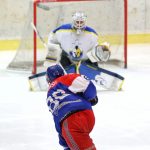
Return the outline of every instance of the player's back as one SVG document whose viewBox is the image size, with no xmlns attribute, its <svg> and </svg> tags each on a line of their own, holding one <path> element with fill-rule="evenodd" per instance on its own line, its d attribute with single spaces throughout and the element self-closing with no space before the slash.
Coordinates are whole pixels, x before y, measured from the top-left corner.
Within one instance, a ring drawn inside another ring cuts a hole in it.
<svg viewBox="0 0 150 150">
<path fill-rule="evenodd" d="M 68 89 L 72 83 L 76 78 L 80 76 L 79 74 L 67 74 L 69 75 L 62 76 L 58 78 L 51 83 L 51 86 L 48 92 L 47 97 L 47 104 L 49 108 L 49 111 L 53 114 L 56 126 L 57 126 L 57 130 L 61 129 L 60 128 L 59 123 L 67 116 L 71 113 L 75 111 L 86 110 L 90 110 L 92 109 L 91 105 L 92 104 L 83 97 L 79 94 L 74 93 L 72 92 Z"/>
</svg>

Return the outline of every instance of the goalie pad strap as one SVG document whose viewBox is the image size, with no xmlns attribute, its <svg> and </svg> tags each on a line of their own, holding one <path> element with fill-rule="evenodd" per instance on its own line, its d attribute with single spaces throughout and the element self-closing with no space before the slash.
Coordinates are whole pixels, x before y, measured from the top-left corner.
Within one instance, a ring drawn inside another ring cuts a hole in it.
<svg viewBox="0 0 150 150">
<path fill-rule="evenodd" d="M 47 55 L 46 60 L 51 61 L 57 61 L 57 58 L 48 57 Z"/>
</svg>

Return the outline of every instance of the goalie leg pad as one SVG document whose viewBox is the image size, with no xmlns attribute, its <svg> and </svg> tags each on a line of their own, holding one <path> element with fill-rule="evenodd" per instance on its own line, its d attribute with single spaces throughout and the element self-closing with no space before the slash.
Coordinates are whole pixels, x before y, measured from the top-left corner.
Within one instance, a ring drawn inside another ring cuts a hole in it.
<svg viewBox="0 0 150 150">
<path fill-rule="evenodd" d="M 45 78 L 46 72 L 40 72 L 42 73 L 38 73 L 34 75 L 29 76 L 28 79 L 29 83 L 30 91 L 47 91 L 48 87 L 48 83 L 46 81 L 46 76 Z"/>
<path fill-rule="evenodd" d="M 123 84 L 124 78 L 124 77 L 118 74 L 108 70 L 101 68 L 98 67 L 94 65 L 88 64 L 84 62 L 82 63 L 81 64 L 79 68 L 79 73 L 86 76 L 89 80 L 91 80 L 97 85 L 104 88 L 105 89 L 109 90 L 118 91 L 120 90 Z M 74 65 L 69 66 L 71 67 L 65 68 L 67 72 L 68 73 L 72 73 L 76 72 L 75 67 L 75 65 Z"/>
<path fill-rule="evenodd" d="M 81 66 L 78 66 L 79 72 L 80 74 L 84 75 L 90 80 L 91 80 L 97 85 L 104 88 L 105 89 L 110 90 L 117 91 L 121 90 L 124 80 L 124 77 L 118 74 L 108 70 L 101 68 L 100 68 L 95 65 L 88 64 L 85 62 L 84 62 L 79 65 Z M 46 91 L 48 89 L 48 85 L 46 81 L 46 77 L 45 76 L 46 72 L 42 72 L 35 75 L 30 76 L 29 79 L 30 89 L 33 91 Z M 73 73 L 77 72 L 76 67 L 76 65 L 71 65 L 65 68 L 65 69 L 67 73 Z"/>
</svg>

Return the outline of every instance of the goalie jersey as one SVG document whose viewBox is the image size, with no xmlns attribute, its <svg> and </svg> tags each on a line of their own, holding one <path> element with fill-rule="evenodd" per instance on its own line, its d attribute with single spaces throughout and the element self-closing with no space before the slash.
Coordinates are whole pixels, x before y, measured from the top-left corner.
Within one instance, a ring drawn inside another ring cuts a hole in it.
<svg viewBox="0 0 150 150">
<path fill-rule="evenodd" d="M 59 134 L 61 135 L 61 129 L 60 125 L 63 120 L 70 115 L 78 111 L 85 110 L 92 110 L 92 106 L 93 104 L 89 101 L 95 98 L 97 94 L 96 91 L 96 89 L 93 83 L 82 76 L 78 74 L 67 74 L 56 79 L 51 83 L 47 94 L 47 104 L 50 112 L 52 113 L 55 124 L 56 129 Z"/>
<path fill-rule="evenodd" d="M 80 34 L 77 34 L 75 29 L 72 26 L 72 24 L 65 24 L 61 26 L 54 30 L 49 34 L 48 43 L 48 44 L 52 43 L 55 44 L 59 44 L 62 49 L 63 50 L 68 54 L 71 59 L 75 58 L 77 59 L 84 60 L 88 59 L 87 54 L 87 52 L 94 48 L 99 43 L 99 39 L 98 35 L 95 30 L 90 27 L 86 26 L 81 32 Z"/>
</svg>

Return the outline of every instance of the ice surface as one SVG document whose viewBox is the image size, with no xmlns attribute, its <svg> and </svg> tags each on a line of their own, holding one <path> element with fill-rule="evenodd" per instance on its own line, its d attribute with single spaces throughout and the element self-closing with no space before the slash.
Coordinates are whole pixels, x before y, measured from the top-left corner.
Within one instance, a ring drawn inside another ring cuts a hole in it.
<svg viewBox="0 0 150 150">
<path fill-rule="evenodd" d="M 93 108 L 94 110 L 96 119 L 96 123 L 91 135 L 98 150 L 150 150 L 150 79 L 150 45 L 129 45 L 128 56 L 128 69 L 119 68 L 115 68 L 115 71 L 119 73 L 125 77 L 125 82 L 123 86 L 123 90 L 119 92 L 105 91 L 98 91 L 99 103 Z M 27 78 L 29 74 L 23 73 L 12 72 L 5 69 L 8 63 L 12 58 L 15 53 L 11 51 L 5 52 L 1 51 L 0 54 L 0 150 L 62 150 L 58 143 L 57 133 L 55 131 L 53 120 L 51 114 L 50 114 L 46 105 L 46 92 L 30 92 Z"/>
</svg>

